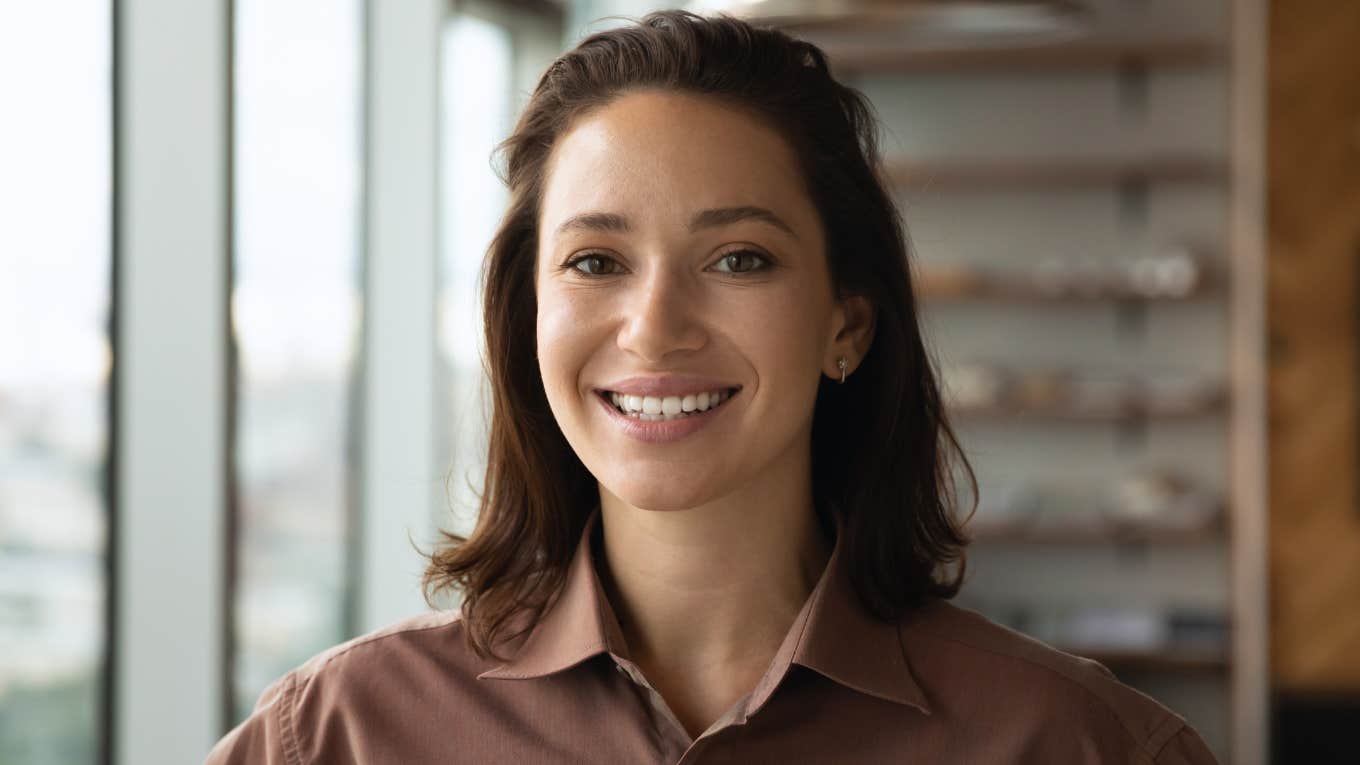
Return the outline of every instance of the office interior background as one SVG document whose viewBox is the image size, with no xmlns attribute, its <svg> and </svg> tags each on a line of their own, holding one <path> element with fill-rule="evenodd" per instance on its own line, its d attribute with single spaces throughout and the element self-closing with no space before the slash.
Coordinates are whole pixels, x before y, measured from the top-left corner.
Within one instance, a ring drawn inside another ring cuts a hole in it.
<svg viewBox="0 0 1360 765">
<path fill-rule="evenodd" d="M 480 261 L 506 198 L 491 155 L 548 63 L 586 34 L 665 5 L 629 0 L 84 0 L 0 6 L 0 765 L 199 762 L 215 740 L 247 715 L 267 683 L 322 649 L 428 608 L 420 591 L 421 558 L 444 530 L 470 531 L 481 477 L 486 409 L 477 290 Z M 1064 0 L 1045 2 L 710 0 L 684 7 L 754 17 L 822 44 L 838 77 L 867 94 L 882 120 L 886 164 L 912 241 L 917 294 L 956 425 L 980 481 L 963 605 L 1056 646 L 1104 662 L 1117 676 L 1186 716 L 1225 764 L 1360 762 L 1360 500 L 1356 488 L 1360 313 L 1360 3 L 1325 0 Z"/>
</svg>

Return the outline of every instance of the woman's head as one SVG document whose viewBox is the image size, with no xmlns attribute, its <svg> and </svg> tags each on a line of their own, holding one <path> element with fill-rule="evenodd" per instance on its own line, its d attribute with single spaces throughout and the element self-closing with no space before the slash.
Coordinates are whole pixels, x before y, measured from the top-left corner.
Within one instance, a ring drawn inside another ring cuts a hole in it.
<svg viewBox="0 0 1360 765">
<path fill-rule="evenodd" d="M 642 509 L 677 510 L 791 480 L 808 481 L 819 512 L 843 514 L 847 566 L 866 607 L 889 619 L 928 596 L 953 596 L 964 572 L 942 579 L 945 564 L 962 560 L 963 539 L 954 516 L 952 457 L 963 457 L 945 420 L 934 371 L 919 333 L 903 229 L 879 169 L 874 120 L 864 97 L 833 80 L 817 47 L 726 16 L 706 18 L 669 10 L 651 14 L 635 25 L 596 33 L 559 58 L 543 75 L 512 136 L 502 144 L 511 201 L 487 256 L 484 289 L 487 365 L 494 395 L 487 472 L 476 531 L 432 555 L 425 584 L 463 589 L 470 637 L 487 652 L 509 617 L 528 612 L 527 628 L 555 594 L 586 517 L 604 491 Z M 697 375 L 691 387 L 736 389 L 704 429 L 676 441 L 646 444 L 626 435 L 605 400 L 631 377 Z M 847 359 L 845 384 L 839 384 L 839 358 Z"/>
<path fill-rule="evenodd" d="M 807 190 L 796 152 L 775 128 L 755 114 L 707 96 L 650 87 L 623 92 L 608 103 L 581 114 L 556 139 L 544 173 L 539 205 L 535 282 L 538 364 L 553 416 L 575 453 L 605 491 L 636 507 L 657 510 L 686 510 L 725 496 L 728 506 L 751 507 L 764 497 L 809 490 L 811 429 L 819 377 L 836 374 L 838 358 L 847 358 L 852 373 L 872 340 L 872 308 L 864 296 L 837 298 L 826 265 L 823 225 Z M 644 382 L 669 381 L 682 387 L 667 392 L 675 408 L 687 396 L 719 391 L 729 396 L 710 416 L 686 415 L 705 427 L 680 438 L 657 442 L 638 430 L 657 427 L 614 415 L 613 393 L 665 400 Z"/>
</svg>

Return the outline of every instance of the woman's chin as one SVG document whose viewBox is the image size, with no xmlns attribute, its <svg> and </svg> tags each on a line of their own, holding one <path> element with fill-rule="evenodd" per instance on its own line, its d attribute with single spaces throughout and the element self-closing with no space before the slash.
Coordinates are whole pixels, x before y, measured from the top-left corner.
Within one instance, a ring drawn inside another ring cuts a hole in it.
<svg viewBox="0 0 1360 765">
<path fill-rule="evenodd" d="M 712 492 L 692 486 L 667 486 L 647 485 L 645 486 L 620 486 L 611 489 L 612 493 L 628 505 L 639 509 L 660 512 L 686 510 L 703 504 L 713 498 Z M 669 481 L 674 481 L 673 475 Z"/>
</svg>

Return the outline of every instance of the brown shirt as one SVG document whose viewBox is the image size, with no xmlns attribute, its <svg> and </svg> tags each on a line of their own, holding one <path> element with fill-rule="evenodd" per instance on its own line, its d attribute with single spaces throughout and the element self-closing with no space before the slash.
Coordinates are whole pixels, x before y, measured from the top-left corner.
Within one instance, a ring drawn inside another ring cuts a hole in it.
<svg viewBox="0 0 1360 765">
<path fill-rule="evenodd" d="M 1119 681 L 1100 663 L 1064 653 L 944 600 L 933 600 L 894 625 L 875 620 L 857 602 L 839 564 L 839 544 L 761 680 L 703 733 L 692 740 L 633 661 L 595 571 L 591 534 L 599 519 L 598 507 L 583 532 L 561 597 L 506 663 L 480 659 L 465 644 L 462 617 L 456 612 L 415 616 L 326 650 L 277 680 L 263 692 L 252 714 L 217 743 L 207 758 L 207 765 L 283 765 L 365 763 L 372 765 L 594 763 L 875 763 L 1213 765 L 1216 759 L 1183 718 Z"/>
</svg>

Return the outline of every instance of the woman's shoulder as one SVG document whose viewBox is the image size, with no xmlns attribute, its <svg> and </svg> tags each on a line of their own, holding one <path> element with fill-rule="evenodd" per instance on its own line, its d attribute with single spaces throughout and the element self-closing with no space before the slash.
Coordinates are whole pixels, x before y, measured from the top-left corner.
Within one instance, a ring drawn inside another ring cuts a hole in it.
<svg viewBox="0 0 1360 765">
<path fill-rule="evenodd" d="M 450 611 L 434 611 L 404 618 L 320 651 L 277 680 L 274 685 L 292 686 L 299 713 L 309 710 L 315 715 L 323 716 L 353 704 L 370 705 L 376 702 L 389 707 L 401 705 L 413 694 L 420 695 L 423 690 L 437 691 L 446 698 L 456 698 L 461 690 L 467 698 L 476 697 L 477 675 L 499 665 L 500 661 L 490 657 L 479 656 L 469 643 L 462 613 L 457 609 Z"/>
<path fill-rule="evenodd" d="M 972 609 L 941 599 L 935 599 L 910 613 L 901 623 L 902 638 L 918 650 L 932 652 L 937 658 L 966 659 L 969 664 L 985 663 L 993 669 L 998 668 L 1035 675 L 1059 686 L 1082 690 L 1104 698 L 1114 689 L 1110 681 L 1118 682 L 1111 671 L 1098 661 L 1067 652 L 997 622 Z"/>
<path fill-rule="evenodd" d="M 464 622 L 460 610 L 427 612 L 404 618 L 332 646 L 315 654 L 291 671 L 298 683 L 303 684 L 316 677 L 371 669 L 389 672 L 404 664 L 423 665 L 434 659 L 476 662 L 476 658 L 466 646 Z"/>
<path fill-rule="evenodd" d="M 380 729 L 394 720 L 420 718 L 430 699 L 456 700 L 460 690 L 465 698 L 474 698 L 476 674 L 497 665 L 490 659 L 479 657 L 467 643 L 461 612 L 455 610 L 425 613 L 405 618 L 320 651 L 273 681 L 261 692 L 250 715 L 218 741 L 206 759 L 208 764 L 326 762 L 334 742 L 314 732 L 358 726 L 343 732 L 345 737 L 364 736 L 364 730 Z M 329 724 L 338 720 L 347 721 L 347 727 Z"/>
<path fill-rule="evenodd" d="M 1120 681 L 1103 663 L 1062 650 L 992 620 L 977 611 L 938 598 L 913 611 L 901 623 L 899 633 L 912 670 L 928 695 L 942 700 L 954 709 L 964 709 L 976 719 L 993 715 L 999 724 L 1027 730 L 1024 735 L 1042 735 L 1045 731 L 1062 735 L 1084 734 L 1105 744 L 1117 740 L 1144 757 L 1138 761 L 1162 763 L 1215 761 L 1205 745 L 1184 717 L 1142 692 Z"/>
</svg>

